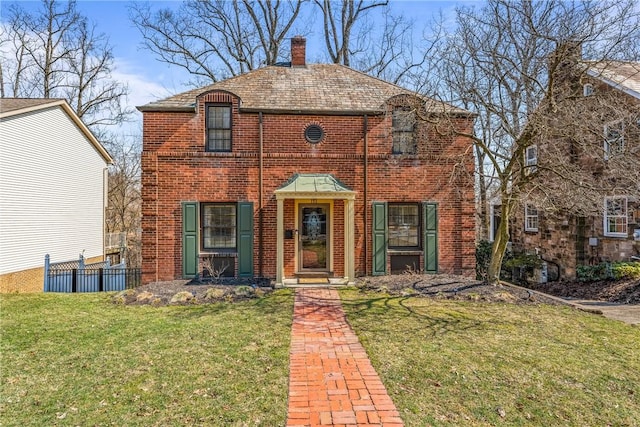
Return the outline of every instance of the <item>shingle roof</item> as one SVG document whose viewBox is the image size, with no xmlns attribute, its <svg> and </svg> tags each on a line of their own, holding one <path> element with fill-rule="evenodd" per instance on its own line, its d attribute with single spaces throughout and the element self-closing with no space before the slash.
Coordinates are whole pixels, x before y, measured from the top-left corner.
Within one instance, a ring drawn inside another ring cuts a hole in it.
<svg viewBox="0 0 640 427">
<path fill-rule="evenodd" d="M 308 64 L 304 67 L 269 66 L 207 86 L 192 90 L 138 107 L 139 111 L 191 111 L 195 108 L 197 95 L 213 90 L 224 90 L 237 95 L 241 100 L 241 109 L 245 111 L 266 111 L 332 113 L 352 114 L 361 113 L 375 113 L 383 111 L 383 105 L 390 98 L 397 95 L 416 95 L 411 91 L 344 66 L 335 64 Z M 431 100 L 426 100 L 430 106 L 431 111 L 441 112 L 445 110 L 456 113 L 469 113 L 464 110 Z"/>
<path fill-rule="evenodd" d="M 635 97 L 640 99 L 640 62 L 607 61 L 609 62 L 594 63 L 588 70 L 588 74 L 605 82 Z"/>
<path fill-rule="evenodd" d="M 46 98 L 37 98 L 33 99 L 29 98 L 0 98 L 0 113 L 5 113 L 16 112 L 21 110 L 30 109 L 48 104 L 58 104 L 62 99 Z"/>
</svg>

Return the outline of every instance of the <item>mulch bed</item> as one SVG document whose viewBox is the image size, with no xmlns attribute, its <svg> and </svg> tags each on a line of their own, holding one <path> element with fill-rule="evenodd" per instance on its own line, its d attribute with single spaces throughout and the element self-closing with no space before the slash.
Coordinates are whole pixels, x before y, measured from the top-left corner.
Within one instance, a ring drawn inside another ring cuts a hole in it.
<svg viewBox="0 0 640 427">
<path fill-rule="evenodd" d="M 640 280 L 636 279 L 630 279 L 628 280 L 604 280 L 592 282 L 566 281 L 551 282 L 544 284 L 528 284 L 527 287 L 549 294 L 565 298 L 582 299 L 628 304 L 640 304 Z"/>
<path fill-rule="evenodd" d="M 445 274 L 431 275 L 415 273 L 406 274 L 358 278 L 355 285 L 362 290 L 379 292 L 395 296 L 416 296 L 442 299 L 484 302 L 499 302 L 517 304 L 562 304 L 556 300 L 523 288 L 508 286 L 492 286 L 471 278 Z M 274 290 L 265 280 L 228 279 L 222 278 L 205 280 L 178 280 L 152 283 L 118 293 L 113 298 L 114 303 L 132 305 L 184 305 L 203 304 L 221 301 L 231 302 L 263 297 Z M 573 281 L 552 282 L 545 284 L 527 284 L 527 288 L 551 295 L 564 298 L 585 299 L 631 304 L 640 304 L 640 280 L 628 280 L 626 281 L 604 281 L 588 283 Z"/>
</svg>

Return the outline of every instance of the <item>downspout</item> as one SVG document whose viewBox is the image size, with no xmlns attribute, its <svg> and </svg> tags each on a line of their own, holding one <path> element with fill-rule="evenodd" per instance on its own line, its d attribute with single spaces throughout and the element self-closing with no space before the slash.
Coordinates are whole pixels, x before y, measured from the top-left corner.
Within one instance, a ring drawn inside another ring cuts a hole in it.
<svg viewBox="0 0 640 427">
<path fill-rule="evenodd" d="M 264 241 L 263 237 L 264 233 L 263 231 L 264 227 L 263 200 L 263 123 L 263 113 L 259 111 L 259 204 L 258 208 L 259 222 L 258 226 L 259 230 L 259 276 L 260 278 L 264 277 L 263 271 L 264 259 Z"/>
<path fill-rule="evenodd" d="M 363 216 L 364 220 L 364 235 L 363 244 L 365 259 L 365 269 L 364 274 L 368 275 L 368 247 L 367 243 L 369 235 L 368 228 L 368 135 L 368 117 L 365 113 L 363 117 L 363 130 L 364 152 L 364 188 L 363 192 L 364 206 Z"/>
</svg>

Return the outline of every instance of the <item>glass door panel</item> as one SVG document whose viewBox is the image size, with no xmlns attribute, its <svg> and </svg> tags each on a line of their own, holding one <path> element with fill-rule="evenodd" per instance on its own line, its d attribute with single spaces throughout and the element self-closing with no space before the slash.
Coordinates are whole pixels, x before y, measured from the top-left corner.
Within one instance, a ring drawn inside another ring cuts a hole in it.
<svg viewBox="0 0 640 427">
<path fill-rule="evenodd" d="M 300 265 L 302 270 L 328 270 L 328 258 L 327 254 L 328 244 L 328 205 L 303 205 L 300 209 L 300 223 L 299 227 L 300 251 Z"/>
</svg>

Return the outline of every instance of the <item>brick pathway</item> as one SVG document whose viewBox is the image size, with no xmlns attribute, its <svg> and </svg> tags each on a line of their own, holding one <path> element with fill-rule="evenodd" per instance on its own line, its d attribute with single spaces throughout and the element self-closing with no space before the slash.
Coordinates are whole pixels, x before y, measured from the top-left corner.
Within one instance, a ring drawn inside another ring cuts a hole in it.
<svg viewBox="0 0 640 427">
<path fill-rule="evenodd" d="M 356 336 L 346 321 L 337 291 L 325 288 L 315 289 L 296 289 L 291 343 L 289 397 L 287 426 L 380 426 L 391 427 L 404 426 L 397 410 Z"/>
</svg>

